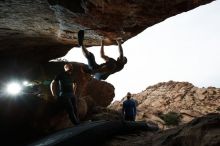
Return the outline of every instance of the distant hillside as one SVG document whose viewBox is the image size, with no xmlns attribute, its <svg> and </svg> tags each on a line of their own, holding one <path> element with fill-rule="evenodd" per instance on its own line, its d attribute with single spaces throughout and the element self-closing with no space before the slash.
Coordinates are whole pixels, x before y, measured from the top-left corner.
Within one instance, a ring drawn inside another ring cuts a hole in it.
<svg viewBox="0 0 220 146">
<path fill-rule="evenodd" d="M 138 112 L 136 120 L 143 120 L 155 122 L 159 124 L 161 128 L 168 128 L 177 125 L 189 122 L 196 117 L 200 117 L 209 113 L 220 113 L 220 88 L 211 87 L 205 88 L 200 88 L 196 87 L 190 83 L 186 82 L 178 82 L 170 81 L 168 82 L 159 83 L 153 86 L 150 86 L 140 93 L 136 94 L 132 94 L 132 98 L 137 101 L 137 106 Z M 110 105 L 109 108 L 118 110 L 120 111 L 122 106 L 122 102 L 127 99 L 124 97 L 121 101 L 117 101 Z"/>
</svg>

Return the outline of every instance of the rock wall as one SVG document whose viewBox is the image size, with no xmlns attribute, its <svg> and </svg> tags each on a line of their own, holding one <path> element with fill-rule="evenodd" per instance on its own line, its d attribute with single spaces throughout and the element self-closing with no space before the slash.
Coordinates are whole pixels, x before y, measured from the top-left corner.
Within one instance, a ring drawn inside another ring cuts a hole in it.
<svg viewBox="0 0 220 146">
<path fill-rule="evenodd" d="M 38 76 L 37 80 L 30 80 L 28 82 L 37 83 L 37 87 L 39 92 L 28 92 L 15 96 L 7 96 L 1 89 L 0 96 L 0 130 L 1 128 L 0 136 L 2 140 L 2 143 L 6 142 L 10 145 L 23 145 L 30 140 L 31 141 L 38 138 L 58 130 L 73 126 L 66 112 L 58 101 L 52 97 L 50 90 L 50 83 L 56 74 L 64 70 L 63 66 L 66 62 L 51 62 L 51 63 L 40 65 L 32 70 L 30 71 L 36 73 L 31 76 L 36 79 L 34 75 Z M 73 75 L 77 76 L 77 93 L 79 116 L 82 121 L 86 118 L 92 116 L 90 111 L 97 107 L 105 107 L 110 104 L 114 97 L 114 86 L 106 82 L 102 81 L 98 81 L 94 79 L 89 75 L 83 72 L 79 69 L 84 66 L 84 64 L 78 63 L 73 63 L 73 68 L 74 72 Z M 8 141 L 9 136 L 14 141 Z"/>
<path fill-rule="evenodd" d="M 105 44 L 108 45 L 116 44 L 115 39 L 118 37 L 122 37 L 124 41 L 125 41 L 133 37 L 147 28 L 177 14 L 190 10 L 213 1 L 213 0 L 150 0 L 146 1 L 142 0 L 107 0 L 109 1 L 101 0 L 38 0 L 0 0 L 0 41 L 1 45 L 0 52 L 0 56 L 1 60 L 15 59 L 20 60 L 30 60 L 39 62 L 43 62 L 63 56 L 73 47 L 77 47 L 77 32 L 81 29 L 87 30 L 85 34 L 85 44 L 88 46 L 100 45 L 100 38 L 105 38 Z"/>
<path fill-rule="evenodd" d="M 207 146 L 216 146 L 220 145 L 220 114 L 211 114 L 198 118 L 195 119 L 189 123 L 183 125 L 176 128 L 171 129 L 164 131 L 154 132 L 150 131 L 146 132 L 140 132 L 127 135 L 120 135 L 116 136 L 111 140 L 106 142 L 105 146 L 125 145 L 128 146 Z"/>
<path fill-rule="evenodd" d="M 206 116 L 198 118 L 197 118 L 191 122 L 183 126 L 179 127 L 175 129 L 171 129 L 160 133 L 156 136 L 153 139 L 154 143 L 153 146 L 162 146 L 160 145 L 169 146 L 177 146 L 175 145 L 182 146 L 206 146 L 204 145 L 212 146 L 216 146 L 220 145 L 220 114 L 211 114 Z"/>
<path fill-rule="evenodd" d="M 1 0 L 0 3 L 0 66 L 1 70 L 0 74 L 1 102 L 0 118 L 3 131 L 2 138 L 7 137 L 17 137 L 18 141 L 22 141 L 25 135 L 34 136 L 29 133 L 42 134 L 42 128 L 48 132 L 68 126 L 65 113 L 56 114 L 60 111 L 53 101 L 50 95 L 47 87 L 43 87 L 43 94 L 39 97 L 30 97 L 26 96 L 16 99 L 11 99 L 5 98 L 2 92 L 6 82 L 11 79 L 25 79 L 41 81 L 53 79 L 52 75 L 56 74 L 61 69 L 59 64 L 48 66 L 47 61 L 63 56 L 73 47 L 78 46 L 77 41 L 77 32 L 81 29 L 86 30 L 85 37 L 85 46 L 92 46 L 99 45 L 100 39 L 104 39 L 106 45 L 116 44 L 115 39 L 120 36 L 125 41 L 133 37 L 147 28 L 177 14 L 190 10 L 202 5 L 212 2 L 213 0 L 147 0 L 110 0 L 106 1 L 102 0 L 32 0 Z M 80 87 L 77 94 L 80 98 L 79 102 L 81 106 L 80 112 L 82 118 L 86 116 L 88 110 L 95 105 L 107 106 L 111 101 L 114 96 L 114 87 L 108 83 L 102 82 L 98 82 L 90 78 L 86 75 L 82 75 L 78 72 Z M 203 96 L 200 100 L 206 100 Z M 98 90 L 93 90 L 97 86 Z M 52 68 L 58 67 L 58 70 Z M 24 126 L 26 130 L 22 131 Z M 22 134 L 18 134 L 21 130 Z"/>
<path fill-rule="evenodd" d="M 132 96 L 137 102 L 137 107 L 138 111 L 137 120 L 151 120 L 161 125 L 161 129 L 166 123 L 161 119 L 160 114 L 166 114 L 170 112 L 174 112 L 180 114 L 181 120 L 180 124 L 185 123 L 190 121 L 196 117 L 200 117 L 209 113 L 215 113 L 220 112 L 220 89 L 213 87 L 203 88 L 199 88 L 194 86 L 190 83 L 186 82 L 180 82 L 168 81 L 170 82 L 165 82 L 157 84 L 153 86 L 149 86 L 147 89 L 142 92 L 137 94 L 133 94 Z M 124 97 L 122 101 L 113 103 L 109 108 L 121 110 L 122 102 L 127 99 Z"/>
</svg>

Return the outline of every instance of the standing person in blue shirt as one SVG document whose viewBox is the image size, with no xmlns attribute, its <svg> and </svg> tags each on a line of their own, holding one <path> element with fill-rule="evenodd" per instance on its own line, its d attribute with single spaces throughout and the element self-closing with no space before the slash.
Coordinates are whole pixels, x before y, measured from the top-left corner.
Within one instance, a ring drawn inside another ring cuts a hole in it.
<svg viewBox="0 0 220 146">
<path fill-rule="evenodd" d="M 127 58 L 124 56 L 123 51 L 121 44 L 121 40 L 119 39 L 115 41 L 117 42 L 120 55 L 119 56 L 116 60 L 112 58 L 105 55 L 104 50 L 104 43 L 102 39 L 101 44 L 101 50 L 100 52 L 101 56 L 105 61 L 105 63 L 99 64 L 97 64 L 95 59 L 94 54 L 93 54 L 87 50 L 83 43 L 84 35 L 84 30 L 80 30 L 78 33 L 78 38 L 79 46 L 82 46 L 82 50 L 83 54 L 86 58 L 88 62 L 88 69 L 86 72 L 94 75 L 94 77 L 98 80 L 106 80 L 108 77 L 110 75 L 120 71 L 124 68 L 124 66 L 127 62 Z"/>
<path fill-rule="evenodd" d="M 136 113 L 136 104 L 134 100 L 132 99 L 131 98 L 131 94 L 129 91 L 127 94 L 127 101 L 126 99 L 123 103 L 122 114 L 123 114 L 124 120 L 129 121 L 135 121 Z"/>
<path fill-rule="evenodd" d="M 79 123 L 78 115 L 77 111 L 77 107 L 76 98 L 75 94 L 77 86 L 76 81 L 76 75 L 73 75 L 73 68 L 72 64 L 69 63 L 64 65 L 64 71 L 57 75 L 51 83 L 50 87 L 52 95 L 56 98 L 66 110 L 72 123 L 75 125 L 78 125 Z"/>
</svg>

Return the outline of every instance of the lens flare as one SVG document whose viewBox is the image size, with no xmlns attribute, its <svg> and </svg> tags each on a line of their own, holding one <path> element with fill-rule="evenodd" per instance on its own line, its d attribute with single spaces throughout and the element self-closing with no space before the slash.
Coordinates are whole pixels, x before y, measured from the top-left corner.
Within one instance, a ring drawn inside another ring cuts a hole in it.
<svg viewBox="0 0 220 146">
<path fill-rule="evenodd" d="M 25 86 L 28 86 L 29 84 L 29 82 L 28 81 L 24 81 L 21 83 Z"/>
<path fill-rule="evenodd" d="M 16 95 L 20 93 L 22 89 L 22 87 L 19 83 L 13 82 L 11 84 L 10 82 L 7 86 L 6 90 L 8 94 L 12 95 Z"/>
</svg>

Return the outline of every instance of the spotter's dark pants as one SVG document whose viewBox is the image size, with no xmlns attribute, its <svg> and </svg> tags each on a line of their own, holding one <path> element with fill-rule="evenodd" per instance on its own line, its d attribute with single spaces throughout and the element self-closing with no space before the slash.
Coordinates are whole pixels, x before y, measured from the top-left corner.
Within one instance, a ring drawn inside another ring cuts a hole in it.
<svg viewBox="0 0 220 146">
<path fill-rule="evenodd" d="M 133 115 L 125 115 L 125 117 L 124 117 L 126 121 L 135 121 L 135 116 Z"/>
<path fill-rule="evenodd" d="M 75 95 L 72 94 L 74 93 L 61 93 L 61 95 L 58 99 L 58 102 L 60 102 L 65 110 L 66 110 L 72 123 L 75 125 L 78 125 L 79 123 L 77 108 L 76 99 Z"/>
</svg>

